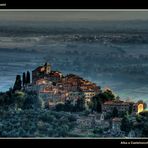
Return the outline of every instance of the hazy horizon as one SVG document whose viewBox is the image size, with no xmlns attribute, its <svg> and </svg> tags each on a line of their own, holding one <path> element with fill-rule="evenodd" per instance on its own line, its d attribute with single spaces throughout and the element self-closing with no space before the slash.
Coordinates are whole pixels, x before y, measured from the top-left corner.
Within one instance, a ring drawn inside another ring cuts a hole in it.
<svg viewBox="0 0 148 148">
<path fill-rule="evenodd" d="M 148 11 L 121 11 L 123 10 L 117 11 L 86 11 L 79 11 L 81 10 L 75 11 L 53 11 L 30 11 L 13 11 L 9 10 L 11 11 L 0 11 L 0 20 L 7 21 L 46 21 L 105 21 L 110 20 L 108 21 L 119 20 L 148 20 Z"/>
</svg>

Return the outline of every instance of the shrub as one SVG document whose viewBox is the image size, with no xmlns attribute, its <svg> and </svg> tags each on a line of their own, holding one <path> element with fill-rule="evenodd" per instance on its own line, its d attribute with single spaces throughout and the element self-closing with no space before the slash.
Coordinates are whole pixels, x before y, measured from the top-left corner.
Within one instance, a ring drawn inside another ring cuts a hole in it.
<svg viewBox="0 0 148 148">
<path fill-rule="evenodd" d="M 68 118 L 69 122 L 73 122 L 77 120 L 75 116 L 74 115 L 70 115 Z"/>
<path fill-rule="evenodd" d="M 142 132 L 142 137 L 148 137 L 148 122 L 146 124 L 145 122 Z"/>
<path fill-rule="evenodd" d="M 64 107 L 65 105 L 61 103 L 60 103 L 56 105 L 55 110 L 58 111 L 63 111 L 64 109 Z"/>
<path fill-rule="evenodd" d="M 101 128 L 95 128 L 93 131 L 94 134 L 102 134 L 103 133 L 103 129 Z"/>
</svg>

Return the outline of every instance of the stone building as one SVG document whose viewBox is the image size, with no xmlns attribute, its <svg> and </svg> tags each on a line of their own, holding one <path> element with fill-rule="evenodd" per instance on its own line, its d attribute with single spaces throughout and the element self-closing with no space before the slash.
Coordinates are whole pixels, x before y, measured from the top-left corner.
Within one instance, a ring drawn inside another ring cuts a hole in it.
<svg viewBox="0 0 148 148">
<path fill-rule="evenodd" d="M 37 67 L 36 69 L 32 71 L 32 83 L 35 84 L 36 84 L 37 81 L 41 79 L 43 79 L 47 81 L 55 82 L 56 83 L 60 81 L 62 77 L 62 73 L 58 71 L 52 71 L 51 69 L 51 65 L 46 63 L 45 64 L 45 65 Z"/>
<path fill-rule="evenodd" d="M 45 65 L 37 67 L 36 69 L 32 71 L 32 82 L 34 85 L 39 78 L 43 78 L 51 72 L 51 65 L 47 64 L 46 62 Z"/>
<path fill-rule="evenodd" d="M 81 116 L 77 118 L 77 123 L 78 127 L 83 129 L 84 127 L 84 129 L 87 128 L 94 128 L 98 126 L 103 126 L 103 123 L 105 127 L 109 127 L 107 126 L 109 125 L 104 122 L 104 115 L 102 114 L 95 113 L 97 114 L 90 114 L 87 116 Z"/>
<path fill-rule="evenodd" d="M 125 112 L 129 111 L 131 103 L 130 102 L 118 101 L 108 101 L 103 104 L 102 105 L 102 111 L 106 113 L 112 113 L 115 107 L 117 109 L 119 114 L 125 113 Z"/>
<path fill-rule="evenodd" d="M 120 132 L 121 131 L 120 126 L 121 128 L 121 124 L 122 118 L 116 118 L 118 117 L 112 119 L 112 130 L 117 131 L 115 132 Z"/>
<path fill-rule="evenodd" d="M 131 112 L 132 114 L 136 114 L 143 111 L 144 109 L 144 104 L 142 103 L 127 102 L 119 100 L 117 101 L 108 101 L 103 104 L 102 105 L 102 111 L 107 114 L 113 113 L 113 111 L 115 108 L 119 111 L 117 112 L 122 115 L 127 112 Z"/>
</svg>

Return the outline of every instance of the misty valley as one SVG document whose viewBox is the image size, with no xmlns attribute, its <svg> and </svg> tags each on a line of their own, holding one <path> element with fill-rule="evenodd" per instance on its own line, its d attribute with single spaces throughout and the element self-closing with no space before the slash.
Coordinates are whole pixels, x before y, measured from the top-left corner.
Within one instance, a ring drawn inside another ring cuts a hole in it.
<svg viewBox="0 0 148 148">
<path fill-rule="evenodd" d="M 69 27 L 65 28 L 55 27 L 48 25 L 43 26 L 31 24 L 30 26 L 26 27 L 22 24 L 17 24 L 16 28 L 13 27 L 13 25 L 5 25 L 1 26 L 0 33 L 1 33 L 0 40 L 0 71 L 1 69 L 0 78 L 0 90 L 3 91 L 7 90 L 13 86 L 16 74 L 19 74 L 26 70 L 30 70 L 34 68 L 38 65 L 46 61 L 52 64 L 54 68 L 61 71 L 64 73 L 72 73 L 77 74 L 94 82 L 98 85 L 102 87 L 109 87 L 117 94 L 118 94 L 125 99 L 131 98 L 136 100 L 141 99 L 146 100 L 148 96 L 147 92 L 148 90 L 148 79 L 147 81 L 148 73 L 148 33 L 145 31 L 138 29 L 128 31 L 124 29 L 122 31 L 122 26 L 115 31 L 112 27 L 102 30 L 97 25 L 93 28 L 89 27 L 85 29 L 78 26 L 77 29 L 73 24 Z"/>
</svg>

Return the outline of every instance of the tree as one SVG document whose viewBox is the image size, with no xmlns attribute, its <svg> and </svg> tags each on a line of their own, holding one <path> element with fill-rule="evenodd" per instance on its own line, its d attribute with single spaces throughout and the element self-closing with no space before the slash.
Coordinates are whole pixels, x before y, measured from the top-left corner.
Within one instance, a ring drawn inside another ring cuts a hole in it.
<svg viewBox="0 0 148 148">
<path fill-rule="evenodd" d="M 103 102 L 106 101 L 115 100 L 115 96 L 110 89 L 105 90 L 102 94 L 102 99 L 105 99 L 101 101 Z"/>
<path fill-rule="evenodd" d="M 92 111 L 102 112 L 102 104 L 101 106 L 102 103 L 100 99 L 99 95 L 95 96 L 92 98 L 92 103 L 91 108 L 92 106 Z"/>
<path fill-rule="evenodd" d="M 25 96 L 25 101 L 23 107 L 23 109 L 31 109 L 36 107 L 36 108 L 40 107 L 39 100 L 38 98 L 37 100 L 37 93 L 32 91 L 31 92 L 27 92 L 27 94 Z"/>
<path fill-rule="evenodd" d="M 113 108 L 112 117 L 118 117 L 118 111 L 116 107 Z"/>
<path fill-rule="evenodd" d="M 102 103 L 106 102 L 107 101 L 111 101 L 115 100 L 115 95 L 111 92 L 113 91 L 106 89 L 108 90 L 103 91 L 105 92 L 99 93 L 97 97 L 99 98 Z"/>
<path fill-rule="evenodd" d="M 124 116 L 121 122 L 121 127 L 120 127 L 122 131 L 124 131 L 127 135 L 129 133 L 132 127 L 130 122 L 127 116 Z"/>
<path fill-rule="evenodd" d="M 25 86 L 26 82 L 26 76 L 24 71 L 23 73 L 23 86 Z"/>
<path fill-rule="evenodd" d="M 102 92 L 97 95 L 93 97 L 91 101 L 92 101 L 92 110 L 99 112 L 102 112 L 102 104 L 107 101 L 111 101 L 115 100 L 115 96 L 112 92 L 112 91 L 107 89 L 106 91 Z"/>
<path fill-rule="evenodd" d="M 148 137 L 148 123 L 145 123 L 142 131 L 142 137 Z"/>
<path fill-rule="evenodd" d="M 133 104 L 131 103 L 129 107 L 128 113 L 131 114 L 133 110 Z"/>
<path fill-rule="evenodd" d="M 57 130 L 58 136 L 59 137 L 66 137 L 68 133 L 69 128 L 68 125 L 65 124 L 61 125 L 60 128 L 59 126 Z"/>
<path fill-rule="evenodd" d="M 141 112 L 138 114 L 148 119 L 148 111 L 144 111 L 142 112 Z"/>
<path fill-rule="evenodd" d="M 71 103 L 71 100 L 66 100 L 65 104 L 63 109 L 65 110 L 63 111 L 73 111 L 74 107 Z"/>
<path fill-rule="evenodd" d="M 120 99 L 119 95 L 118 97 L 117 95 L 116 100 L 119 101 Z"/>
<path fill-rule="evenodd" d="M 61 103 L 57 104 L 55 107 L 56 111 L 63 111 L 65 106 L 65 105 Z"/>
<path fill-rule="evenodd" d="M 73 122 L 77 120 L 77 119 L 74 115 L 70 115 L 68 118 L 69 122 Z"/>
<path fill-rule="evenodd" d="M 76 107 L 77 112 L 78 111 L 82 111 L 85 110 L 85 100 L 84 96 L 80 98 L 77 100 Z"/>
<path fill-rule="evenodd" d="M 96 134 L 103 134 L 103 129 L 101 128 L 94 128 L 93 133 Z"/>
<path fill-rule="evenodd" d="M 16 91 L 13 95 L 13 99 L 14 99 L 17 110 L 19 108 L 22 108 L 24 104 L 25 100 L 25 93 L 20 91 Z"/>
<path fill-rule="evenodd" d="M 22 85 L 21 77 L 22 76 L 18 75 L 16 77 L 15 83 L 13 88 L 13 92 L 15 92 L 17 90 L 21 90 L 22 86 L 21 83 Z"/>
<path fill-rule="evenodd" d="M 30 73 L 31 72 L 27 71 L 26 83 L 29 84 L 30 84 Z"/>
</svg>

